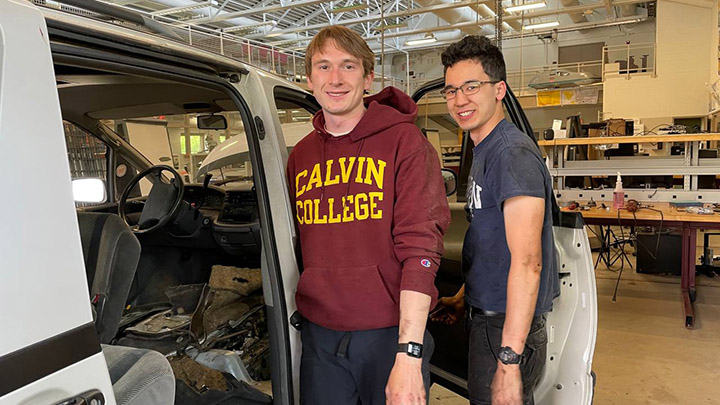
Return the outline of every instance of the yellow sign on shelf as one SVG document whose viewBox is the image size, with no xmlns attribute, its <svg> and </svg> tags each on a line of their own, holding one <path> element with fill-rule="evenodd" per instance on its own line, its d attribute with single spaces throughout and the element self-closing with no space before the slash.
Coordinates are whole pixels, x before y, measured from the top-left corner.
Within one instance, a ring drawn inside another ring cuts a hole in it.
<svg viewBox="0 0 720 405">
<path fill-rule="evenodd" d="M 599 88 L 596 86 L 590 86 L 590 87 L 563 89 L 537 90 L 536 97 L 537 106 L 557 106 L 583 104 L 594 104 L 598 103 L 599 95 Z"/>
</svg>

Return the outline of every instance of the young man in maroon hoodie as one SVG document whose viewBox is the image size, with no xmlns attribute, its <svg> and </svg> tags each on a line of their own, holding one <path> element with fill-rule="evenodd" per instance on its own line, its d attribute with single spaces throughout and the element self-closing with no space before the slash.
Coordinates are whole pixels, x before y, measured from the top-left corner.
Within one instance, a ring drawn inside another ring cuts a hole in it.
<svg viewBox="0 0 720 405">
<path fill-rule="evenodd" d="M 432 350 L 432 339 L 425 329 L 429 309 L 435 305 L 437 295 L 434 280 L 443 250 L 443 234 L 449 224 L 450 216 L 437 154 L 415 125 L 417 106 L 405 93 L 391 87 L 363 100 L 364 91 L 369 90 L 373 79 L 374 55 L 362 38 L 347 28 L 332 25 L 316 35 L 306 51 L 308 85 L 322 108 L 313 118 L 314 130 L 296 145 L 289 158 L 287 172 L 300 238 L 304 268 L 297 288 L 296 301 L 298 309 L 305 319 L 301 334 L 303 345 L 300 381 L 301 404 L 386 404 L 425 404 L 429 387 L 428 363 Z"/>
</svg>

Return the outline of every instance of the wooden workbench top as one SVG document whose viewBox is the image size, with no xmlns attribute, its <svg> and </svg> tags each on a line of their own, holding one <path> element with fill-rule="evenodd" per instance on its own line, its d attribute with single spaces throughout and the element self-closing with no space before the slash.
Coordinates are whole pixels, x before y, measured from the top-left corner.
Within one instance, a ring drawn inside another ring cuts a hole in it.
<svg viewBox="0 0 720 405">
<path fill-rule="evenodd" d="M 662 211 L 663 221 L 683 222 L 720 223 L 720 213 L 706 214 L 696 214 L 690 213 L 673 208 L 667 203 L 653 203 L 651 208 Z M 580 212 L 585 218 L 602 219 L 618 219 L 618 210 L 612 209 L 612 202 L 605 202 L 606 206 L 610 207 L 609 211 L 601 207 L 601 203 L 598 201 L 598 206 L 587 210 L 568 210 L 566 207 L 561 209 L 566 212 Z M 626 220 L 645 220 L 658 221 L 662 218 L 660 213 L 650 209 L 641 208 L 635 213 L 635 217 L 631 213 L 624 209 L 620 209 L 620 217 L 624 225 L 630 225 Z"/>
<path fill-rule="evenodd" d="M 720 133 L 701 133 L 698 134 L 662 135 L 626 136 L 596 137 L 564 138 L 549 140 L 541 140 L 537 142 L 541 146 L 554 146 L 577 145 L 605 144 L 636 143 L 678 142 L 695 141 L 720 141 Z"/>
</svg>

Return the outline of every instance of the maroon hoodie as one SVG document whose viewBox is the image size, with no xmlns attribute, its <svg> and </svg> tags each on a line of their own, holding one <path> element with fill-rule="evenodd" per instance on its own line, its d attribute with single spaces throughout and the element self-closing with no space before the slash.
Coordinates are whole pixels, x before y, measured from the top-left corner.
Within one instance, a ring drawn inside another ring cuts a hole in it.
<svg viewBox="0 0 720 405">
<path fill-rule="evenodd" d="M 310 321 L 333 330 L 350 331 L 374 329 L 399 325 L 399 291 L 410 290 L 430 295 L 434 307 L 437 297 L 434 279 L 443 251 L 443 235 L 451 220 L 437 153 L 415 125 L 417 106 L 413 100 L 396 88 L 389 87 L 365 100 L 367 111 L 354 129 L 346 135 L 335 137 L 326 132 L 323 111 L 318 112 L 313 119 L 314 130 L 296 145 L 289 157 L 287 172 L 292 200 L 300 235 L 304 270 L 297 287 L 296 302 L 299 312 Z"/>
</svg>

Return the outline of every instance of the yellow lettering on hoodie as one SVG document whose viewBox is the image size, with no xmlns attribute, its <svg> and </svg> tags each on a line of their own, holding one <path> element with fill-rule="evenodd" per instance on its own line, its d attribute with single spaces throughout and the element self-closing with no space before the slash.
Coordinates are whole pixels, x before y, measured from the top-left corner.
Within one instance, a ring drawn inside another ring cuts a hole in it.
<svg viewBox="0 0 720 405">
<path fill-rule="evenodd" d="M 355 181 L 357 183 L 363 183 L 362 175 L 363 167 L 366 157 L 360 157 L 357 159 L 358 163 L 357 173 Z"/>
<path fill-rule="evenodd" d="M 310 191 L 311 189 L 321 187 L 322 185 L 322 181 L 320 168 L 320 164 L 315 164 L 313 168 L 312 173 L 309 180 L 306 191 Z"/>
<path fill-rule="evenodd" d="M 366 194 L 361 193 L 355 195 L 355 216 L 358 221 L 365 220 L 369 217 L 369 212 L 367 202 L 368 198 Z M 361 199 L 363 201 L 361 204 Z"/>
<path fill-rule="evenodd" d="M 334 216 L 334 208 L 335 210 L 334 203 L 335 199 L 333 198 L 328 198 L 329 212 L 329 216 L 328 223 L 332 224 L 341 222 L 341 213 L 338 213 L 337 216 Z"/>
<path fill-rule="evenodd" d="M 297 174 L 296 179 L 296 197 L 298 197 L 302 195 L 306 190 L 306 186 L 304 184 L 302 188 L 299 187 L 301 177 L 307 177 L 308 171 L 304 170 Z"/>
<path fill-rule="evenodd" d="M 304 220 L 305 224 L 312 224 L 313 216 L 312 210 L 313 208 L 313 204 L 312 200 L 308 199 L 303 201 L 304 207 L 303 205 L 304 213 Z"/>
<path fill-rule="evenodd" d="M 314 199 L 314 224 L 325 224 L 329 221 L 327 215 L 322 215 L 324 216 L 320 217 L 320 208 L 319 210 L 320 199 Z"/>
<path fill-rule="evenodd" d="M 377 201 L 383 201 L 383 192 L 369 192 L 370 202 L 370 217 L 373 219 L 382 219 L 382 210 L 377 209 L 378 206 Z"/>
<path fill-rule="evenodd" d="M 300 225 L 304 224 L 303 216 L 301 215 L 301 211 L 303 208 L 303 201 L 296 201 L 296 215 L 298 222 Z"/>
<path fill-rule="evenodd" d="M 365 184 L 372 185 L 371 177 L 374 179 L 377 186 L 381 191 L 383 188 L 384 171 L 386 166 L 386 162 L 378 159 L 376 167 L 375 160 L 369 157 L 367 159 L 367 168 L 366 175 L 364 180 Z"/>
<path fill-rule="evenodd" d="M 343 157 L 338 159 L 339 164 L 341 169 L 342 183 L 345 184 L 349 182 L 349 178 L 353 168 L 356 158 L 354 157 L 350 157 L 348 166 L 345 165 L 347 158 Z"/>
<path fill-rule="evenodd" d="M 346 197 L 343 197 L 342 201 L 343 203 L 343 209 L 342 222 L 352 222 L 354 219 L 354 215 L 350 210 L 350 206 L 353 202 L 354 196 L 350 195 Z"/>
<path fill-rule="evenodd" d="M 331 158 L 330 160 L 326 161 L 326 167 L 325 186 L 336 185 L 334 184 L 339 184 L 340 180 L 340 177 L 337 173 L 335 176 L 332 180 L 330 178 L 332 173 L 332 167 L 334 162 Z"/>
</svg>

